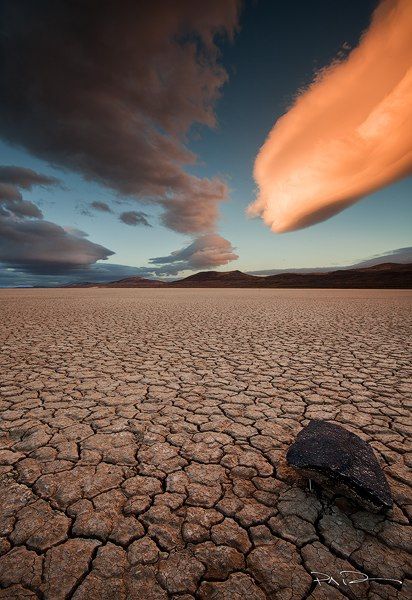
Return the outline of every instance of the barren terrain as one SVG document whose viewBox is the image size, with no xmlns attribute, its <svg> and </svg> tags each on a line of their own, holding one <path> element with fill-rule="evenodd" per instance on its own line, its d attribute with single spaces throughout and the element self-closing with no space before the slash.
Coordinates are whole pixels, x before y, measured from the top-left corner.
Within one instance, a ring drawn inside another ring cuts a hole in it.
<svg viewBox="0 0 412 600">
<path fill-rule="evenodd" d="M 51 289 L 0 291 L 1 338 L 0 381 L 0 598 L 76 599 L 196 600 L 284 600 L 361 598 L 387 600 L 411 598 L 411 537 L 408 522 L 412 512 L 410 432 L 411 378 L 411 291 L 321 290 Z M 285 465 L 285 451 L 303 425 L 313 418 L 334 420 L 370 441 L 388 478 L 396 506 L 387 516 L 370 514 L 340 497 L 328 498 Z M 371 577 L 403 580 L 403 585 L 384 581 L 344 585 L 340 571 L 359 571 Z M 311 571 L 331 575 L 339 585 L 315 584 Z"/>
</svg>

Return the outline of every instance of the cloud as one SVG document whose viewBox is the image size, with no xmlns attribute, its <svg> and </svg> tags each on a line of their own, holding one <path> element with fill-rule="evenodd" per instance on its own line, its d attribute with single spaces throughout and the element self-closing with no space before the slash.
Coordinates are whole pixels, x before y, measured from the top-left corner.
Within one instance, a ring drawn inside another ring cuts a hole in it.
<svg viewBox="0 0 412 600">
<path fill-rule="evenodd" d="M 88 233 L 84 231 L 74 227 L 66 226 L 67 227 L 63 227 L 64 231 L 72 236 L 80 238 L 85 238 L 90 237 Z"/>
<path fill-rule="evenodd" d="M 103 246 L 90 241 L 86 232 L 74 227 L 62 227 L 54 223 L 43 220 L 41 213 L 36 205 L 23 199 L 18 186 L 30 189 L 35 185 L 54 185 L 58 181 L 46 178 L 32 171 L 28 174 L 28 170 L 20 170 L 16 167 L 4 168 L 0 166 L 0 286 L 25 285 L 60 285 L 73 281 L 109 281 L 134 274 L 148 277 L 176 274 L 182 271 L 213 267 L 226 264 L 237 257 L 230 243 L 217 234 L 207 234 L 199 237 L 186 247 L 164 257 L 152 258 L 148 267 L 130 267 L 119 265 L 110 265 L 94 264 L 98 261 L 105 260 L 115 253 Z M 120 218 L 128 224 L 134 225 L 141 224 L 149 226 L 146 213 L 135 211 L 123 212 Z"/>
<path fill-rule="evenodd" d="M 191 190 L 189 196 L 185 193 L 181 193 L 175 194 L 173 198 L 160 201 L 165 210 L 161 218 L 164 225 L 176 231 L 186 234 L 204 232 L 212 232 L 215 228 L 219 212 L 218 208 L 221 201 L 227 198 L 228 190 L 226 184 L 218 179 L 208 180 L 191 177 Z"/>
<path fill-rule="evenodd" d="M 256 158 L 254 174 L 259 190 L 257 199 L 248 209 L 250 216 L 260 215 L 273 231 L 284 232 L 308 226 L 328 218 L 354 203 L 362 197 L 408 174 L 412 167 L 412 3 L 408 0 L 383 0 L 373 14 L 372 23 L 357 46 L 346 59 L 332 65 L 321 72 L 310 87 L 299 96 L 290 110 L 278 120 Z"/>
<path fill-rule="evenodd" d="M 227 198 L 227 186 L 219 179 L 203 179 L 187 173 L 186 167 L 196 163 L 196 157 L 186 146 L 192 125 L 216 126 L 214 106 L 228 75 L 219 62 L 219 53 L 216 41 L 219 36 L 233 37 L 237 27 L 239 12 L 239 0 L 196 2 L 192 0 L 145 2 L 123 0 L 120 8 L 116 0 L 72 2 L 68 0 L 43 0 L 39 4 L 28 0 L 3 0 L 3 34 L 0 38 L 0 50 L 4 58 L 0 75 L 0 134 L 11 143 L 20 145 L 49 162 L 77 172 L 124 195 L 163 206 L 165 211 L 163 222 L 176 231 L 194 234 L 213 231 L 216 226 L 219 204 Z"/>
<path fill-rule="evenodd" d="M 194 270 L 209 269 L 228 264 L 230 262 L 237 259 L 238 257 L 229 241 L 217 234 L 207 234 L 197 238 L 189 245 L 179 250 L 173 252 L 167 256 L 152 258 L 148 261 L 156 266 L 155 271 L 158 274 L 166 274 L 173 275 L 186 270 Z"/>
<path fill-rule="evenodd" d="M 139 211 L 127 211 L 120 214 L 119 219 L 124 223 L 131 226 L 143 225 L 147 227 L 151 227 L 151 225 L 147 219 L 148 215 L 146 213 Z"/>
<path fill-rule="evenodd" d="M 50 274 L 69 271 L 74 267 L 92 264 L 98 260 L 107 258 L 114 253 L 106 248 L 67 232 L 60 226 L 50 222 L 41 220 L 17 220 L 7 217 L 0 217 L 0 261 L 13 267 L 17 267 L 31 273 L 43 273 Z"/>
<path fill-rule="evenodd" d="M 53 274 L 45 273 L 32 273 L 19 267 L 11 267 L 5 264 L 0 264 L 0 287 L 10 287 L 55 286 L 61 286 L 69 283 L 82 282 L 106 282 L 132 276 L 147 276 L 148 272 L 146 268 L 133 267 L 109 263 L 98 263 L 87 266 L 73 266 L 69 272 L 58 272 Z"/>
<path fill-rule="evenodd" d="M 110 207 L 107 203 L 100 201 L 94 201 L 90 203 L 90 207 L 98 211 L 111 213 L 112 211 Z"/>
<path fill-rule="evenodd" d="M 0 262 L 0 287 L 12 287 L 23 286 L 28 287 L 41 285 L 48 286 L 57 286 L 77 282 L 107 282 L 133 276 L 140 276 L 150 278 L 158 277 L 164 275 L 175 275 L 180 271 L 171 263 L 162 267 L 134 267 L 109 263 L 96 263 L 89 266 L 82 266 L 72 267 L 68 273 L 56 273 L 52 275 L 45 273 L 31 273 L 18 267 L 12 267 Z M 330 271 L 342 268 L 358 268 L 371 266 L 385 262 L 412 263 L 412 247 L 406 247 L 383 253 L 350 266 L 317 267 L 313 268 L 275 269 L 249 272 L 256 275 L 270 275 L 285 272 L 303 272 Z"/>
<path fill-rule="evenodd" d="M 28 168 L 24 168 L 15 166 L 0 166 L 0 184 L 7 184 L 28 190 L 31 190 L 33 186 L 49 186 L 58 184 L 59 182 L 56 178 L 43 175 L 36 172 Z"/>
<path fill-rule="evenodd" d="M 20 217 L 35 218 L 42 219 L 43 215 L 40 209 L 32 202 L 23 200 L 22 198 L 17 200 L 1 197 L 1 188 L 0 190 L 0 215 L 6 216 L 12 214 L 16 217 Z"/>
<path fill-rule="evenodd" d="M 139 276 L 149 278 L 178 275 L 181 271 L 195 271 L 216 268 L 238 258 L 229 242 L 217 234 L 201 236 L 185 247 L 166 256 L 149 259 L 150 265 L 146 267 L 134 267 L 94 261 L 104 259 L 112 253 L 108 250 L 86 240 L 74 236 L 80 233 L 75 229 L 71 233 L 48 222 L 43 236 L 36 225 L 37 240 L 33 243 L 33 234 L 29 238 L 27 231 L 22 232 L 32 249 L 31 254 L 40 259 L 36 264 L 28 263 L 26 255 L 21 260 L 5 261 L 0 241 L 0 287 L 44 285 L 49 286 L 58 286 L 73 282 L 108 282 L 132 276 Z M 52 255 L 57 262 L 47 262 L 51 247 L 57 248 Z M 65 235 L 66 248 L 62 248 L 62 239 Z M 70 257 L 70 263 L 64 263 L 64 256 Z M 2 237 L 0 218 L 0 240 Z M 14 248 L 12 257 L 16 258 Z M 60 231 L 55 230 L 56 226 Z"/>
<path fill-rule="evenodd" d="M 368 267 L 387 262 L 406 264 L 412 263 L 412 247 L 405 247 L 396 249 L 384 253 L 378 254 L 355 264 L 354 267 L 359 268 Z"/>
<path fill-rule="evenodd" d="M 41 219 L 43 216 L 41 210 L 32 202 L 24 200 L 19 189 L 30 190 L 35 186 L 52 186 L 60 183 L 57 179 L 39 174 L 30 169 L 14 166 L 0 166 L 0 216 L 11 216 L 23 218 L 36 218 Z"/>
<path fill-rule="evenodd" d="M 55 185 L 57 180 L 38 174 L 33 171 L 16 167 L 0 167 L 0 261 L 10 268 L 14 268 L 27 273 L 38 274 L 49 274 L 66 272 L 79 266 L 83 267 L 94 263 L 99 260 L 108 258 L 113 252 L 102 246 L 89 241 L 85 232 L 74 228 L 64 228 L 54 223 L 43 220 L 43 215 L 36 205 L 23 199 L 18 188 L 29 189 L 36 185 Z"/>
</svg>

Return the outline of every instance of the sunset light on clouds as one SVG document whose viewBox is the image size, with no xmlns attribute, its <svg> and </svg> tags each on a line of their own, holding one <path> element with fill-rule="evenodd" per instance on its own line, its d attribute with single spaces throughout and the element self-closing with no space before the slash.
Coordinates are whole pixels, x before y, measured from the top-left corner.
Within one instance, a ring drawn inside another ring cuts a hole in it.
<svg viewBox="0 0 412 600">
<path fill-rule="evenodd" d="M 412 161 L 412 0 L 292 0 L 186 0 L 145 2 L 105 0 L 0 0 L 0 268 L 0 286 L 57 284 L 134 276 L 169 279 L 201 270 L 223 270 L 270 273 L 281 270 L 350 266 L 378 256 L 399 258 L 398 251 L 411 248 L 412 178 L 407 177 Z"/>
<path fill-rule="evenodd" d="M 260 215 L 274 232 L 284 232 L 299 229 L 329 218 L 363 197 L 408 174 L 412 167 L 412 3 L 408 0 L 384 0 L 378 6 L 372 17 L 372 23 L 361 39 L 359 44 L 343 62 L 334 63 L 319 73 L 310 87 L 299 95 L 290 110 L 277 121 L 256 158 L 254 176 L 259 189 L 257 198 L 247 210 L 250 216 Z"/>
<path fill-rule="evenodd" d="M 412 597 L 409 559 L 412 497 L 410 438 L 412 303 L 412 0 L 0 0 L 0 600 L 405 600 Z"/>
</svg>

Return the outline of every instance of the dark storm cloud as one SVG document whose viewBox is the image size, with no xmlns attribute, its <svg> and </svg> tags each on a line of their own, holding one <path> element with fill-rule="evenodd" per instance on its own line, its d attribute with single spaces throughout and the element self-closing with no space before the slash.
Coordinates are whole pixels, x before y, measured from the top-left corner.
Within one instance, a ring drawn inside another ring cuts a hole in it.
<svg viewBox="0 0 412 600">
<path fill-rule="evenodd" d="M 111 213 L 112 211 L 110 207 L 107 203 L 100 201 L 94 201 L 90 203 L 90 207 L 94 209 L 95 210 L 102 212 L 106 212 Z"/>
<path fill-rule="evenodd" d="M 151 225 L 147 219 L 148 215 L 146 213 L 139 211 L 127 211 L 120 214 L 119 219 L 125 224 L 133 226 L 142 225 L 147 227 L 151 227 Z"/>
<path fill-rule="evenodd" d="M 85 177 L 110 187 L 122 195 L 128 195 L 144 201 L 160 203 L 165 208 L 164 223 L 179 232 L 190 233 L 210 232 L 215 228 L 219 203 L 227 197 L 227 189 L 220 179 L 202 179 L 186 173 L 184 168 L 197 160 L 183 142 L 193 124 L 215 126 L 214 104 L 227 77 L 225 70 L 219 65 L 216 35 L 232 36 L 238 24 L 239 0 L 196 2 L 189 0 L 147 2 L 103 0 L 86 0 L 79 2 L 64 0 L 3 0 L 1 50 L 4 58 L 0 81 L 0 135 L 11 142 L 21 145 L 37 156 L 80 173 Z"/>
<path fill-rule="evenodd" d="M 156 265 L 157 271 L 164 274 L 176 274 L 181 271 L 186 270 L 196 270 L 213 268 L 224 265 L 231 261 L 236 260 L 238 257 L 229 241 L 217 234 L 208 234 L 199 237 L 186 247 L 174 252 L 167 256 L 154 258 L 150 259 L 150 263 Z"/>
</svg>

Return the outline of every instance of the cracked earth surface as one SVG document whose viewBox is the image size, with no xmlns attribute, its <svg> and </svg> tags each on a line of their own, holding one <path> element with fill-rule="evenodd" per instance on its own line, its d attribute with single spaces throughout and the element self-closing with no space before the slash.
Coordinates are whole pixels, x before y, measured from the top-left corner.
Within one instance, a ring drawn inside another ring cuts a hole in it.
<svg viewBox="0 0 412 600">
<path fill-rule="evenodd" d="M 0 599 L 28 598 L 59 599 L 232 600 L 283 600 L 364 598 L 376 600 L 405 600 L 412 597 L 410 581 L 411 451 L 410 293 L 389 291 L 219 290 L 4 290 L 0 292 L 1 335 L 0 542 Z M 371 443 L 389 481 L 395 504 L 388 516 L 370 514 L 341 497 L 329 497 L 321 490 L 308 491 L 308 483 L 285 465 L 285 452 L 297 433 L 312 417 L 339 422 Z M 402 586 L 387 582 L 372 582 L 340 587 L 314 584 L 310 571 L 326 572 L 338 580 L 343 569 L 404 581 Z"/>
</svg>

